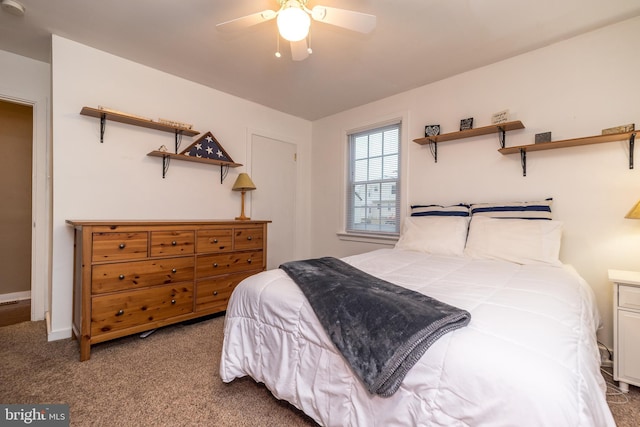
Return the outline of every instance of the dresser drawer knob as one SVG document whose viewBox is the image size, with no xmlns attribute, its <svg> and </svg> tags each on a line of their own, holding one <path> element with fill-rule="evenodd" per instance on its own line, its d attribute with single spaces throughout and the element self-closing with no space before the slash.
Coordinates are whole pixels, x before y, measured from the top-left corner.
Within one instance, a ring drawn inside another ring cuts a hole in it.
<svg viewBox="0 0 640 427">
<path fill-rule="evenodd" d="M 216 238 L 214 238 L 213 241 L 213 243 L 218 243 L 218 239 Z"/>
<path fill-rule="evenodd" d="M 219 295 L 218 294 L 218 291 L 214 291 L 213 294 L 215 296 Z"/>
<path fill-rule="evenodd" d="M 124 249 L 126 247 L 125 243 L 120 243 L 119 245 L 119 249 Z"/>
<path fill-rule="evenodd" d="M 177 271 L 177 269 L 173 268 L 172 271 L 172 273 L 176 273 Z"/>
<path fill-rule="evenodd" d="M 172 305 L 175 305 L 176 304 L 176 300 L 174 299 L 172 299 L 171 302 Z"/>
<path fill-rule="evenodd" d="M 124 310 L 120 309 L 122 310 L 119 310 L 116 314 L 116 316 L 122 316 L 124 314 Z"/>
<path fill-rule="evenodd" d="M 252 236 L 248 236 L 247 239 L 247 240 L 251 241 L 252 240 Z"/>
<path fill-rule="evenodd" d="M 119 280 L 124 280 L 125 276 L 126 275 L 121 274 L 118 276 Z"/>
<path fill-rule="evenodd" d="M 173 241 L 171 242 L 172 246 L 176 246 L 177 244 L 177 242 L 175 241 Z"/>
<path fill-rule="evenodd" d="M 252 263 L 252 259 L 250 258 L 246 261 L 250 264 Z"/>
<path fill-rule="evenodd" d="M 218 263 L 214 263 L 213 266 L 215 268 L 219 267 L 218 266 Z"/>
</svg>

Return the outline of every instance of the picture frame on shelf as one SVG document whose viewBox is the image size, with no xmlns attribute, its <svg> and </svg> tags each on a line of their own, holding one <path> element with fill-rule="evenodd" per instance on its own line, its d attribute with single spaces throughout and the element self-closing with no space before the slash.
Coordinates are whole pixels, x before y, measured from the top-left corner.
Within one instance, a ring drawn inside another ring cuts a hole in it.
<svg viewBox="0 0 640 427">
<path fill-rule="evenodd" d="M 535 134 L 535 138 L 534 141 L 536 144 L 541 143 L 551 142 L 551 132 L 545 132 L 541 133 Z"/>
<path fill-rule="evenodd" d="M 439 124 L 435 124 L 433 125 L 426 125 L 425 128 L 425 137 L 436 136 L 440 134 L 441 130 L 440 126 Z"/>
<path fill-rule="evenodd" d="M 460 121 L 460 131 L 473 129 L 473 117 L 470 118 L 462 119 Z"/>
<path fill-rule="evenodd" d="M 508 108 L 507 110 L 500 111 L 493 114 L 491 118 L 491 124 L 495 125 L 508 122 L 510 117 Z"/>
</svg>

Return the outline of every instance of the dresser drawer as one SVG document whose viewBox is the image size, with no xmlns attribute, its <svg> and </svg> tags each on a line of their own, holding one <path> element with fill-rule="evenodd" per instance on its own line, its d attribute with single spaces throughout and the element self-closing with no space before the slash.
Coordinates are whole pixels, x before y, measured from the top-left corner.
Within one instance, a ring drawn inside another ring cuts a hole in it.
<svg viewBox="0 0 640 427">
<path fill-rule="evenodd" d="M 234 250 L 260 249 L 263 247 L 263 243 L 264 237 L 263 228 L 253 227 L 244 227 L 242 228 L 235 228 L 234 235 Z"/>
<path fill-rule="evenodd" d="M 148 245 L 148 233 L 144 232 L 107 232 L 103 233 L 94 233 L 92 247 L 92 261 L 95 262 L 125 260 L 146 258 Z"/>
<path fill-rule="evenodd" d="M 179 282 L 192 282 L 194 275 L 194 257 L 179 257 L 164 259 L 95 265 L 92 270 L 92 293 L 95 294 L 127 290 Z"/>
<path fill-rule="evenodd" d="M 141 290 L 97 296 L 92 298 L 91 331 L 93 336 L 108 332 L 120 330 L 180 315 L 188 314 L 193 311 L 193 284 L 181 284 L 176 286 L 172 285 L 167 285 Z"/>
<path fill-rule="evenodd" d="M 198 231 L 197 240 L 197 253 L 216 252 L 227 252 L 233 250 L 233 228 L 217 228 L 215 229 L 203 229 Z"/>
<path fill-rule="evenodd" d="M 201 278 L 250 270 L 259 270 L 263 269 L 263 250 L 257 251 L 237 252 L 220 254 L 202 255 L 197 256 L 196 267 L 196 277 Z"/>
<path fill-rule="evenodd" d="M 194 231 L 153 231 L 151 234 L 151 256 L 189 255 L 194 253 L 194 248 L 195 236 Z"/>
<path fill-rule="evenodd" d="M 624 308 L 636 310 L 640 310 L 640 287 L 635 286 L 631 286 L 619 285 L 619 291 L 618 305 L 620 308 Z"/>
<path fill-rule="evenodd" d="M 221 311 L 226 310 L 227 304 L 232 293 L 236 286 L 244 279 L 256 273 L 256 271 L 223 276 L 215 278 L 204 279 L 197 282 L 196 297 L 196 311 L 203 311 L 208 310 Z"/>
</svg>

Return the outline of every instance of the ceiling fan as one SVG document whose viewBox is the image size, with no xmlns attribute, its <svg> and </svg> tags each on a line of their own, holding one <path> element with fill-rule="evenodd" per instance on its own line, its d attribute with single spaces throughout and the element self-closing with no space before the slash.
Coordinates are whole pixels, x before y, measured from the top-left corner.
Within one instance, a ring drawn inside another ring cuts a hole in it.
<svg viewBox="0 0 640 427">
<path fill-rule="evenodd" d="M 305 60 L 312 51 L 307 42 L 311 20 L 317 21 L 362 33 L 369 33 L 376 27 L 376 16 L 368 14 L 342 9 L 317 5 L 310 9 L 306 7 L 308 0 L 277 0 L 281 6 L 277 11 L 267 10 L 217 24 L 217 28 L 223 31 L 235 31 L 266 22 L 276 18 L 280 36 L 290 42 L 292 58 L 295 61 Z M 278 48 L 276 58 L 281 56 Z"/>
</svg>

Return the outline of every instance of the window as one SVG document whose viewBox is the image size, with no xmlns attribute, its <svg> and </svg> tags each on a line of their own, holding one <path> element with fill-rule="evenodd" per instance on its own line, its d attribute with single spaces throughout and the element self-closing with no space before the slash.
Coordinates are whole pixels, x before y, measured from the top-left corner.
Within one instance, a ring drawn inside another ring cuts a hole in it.
<svg viewBox="0 0 640 427">
<path fill-rule="evenodd" d="M 400 123 L 390 125 L 366 131 L 349 134 L 349 167 L 347 197 L 346 231 L 354 233 L 389 234 L 399 234 L 400 191 Z"/>
</svg>

